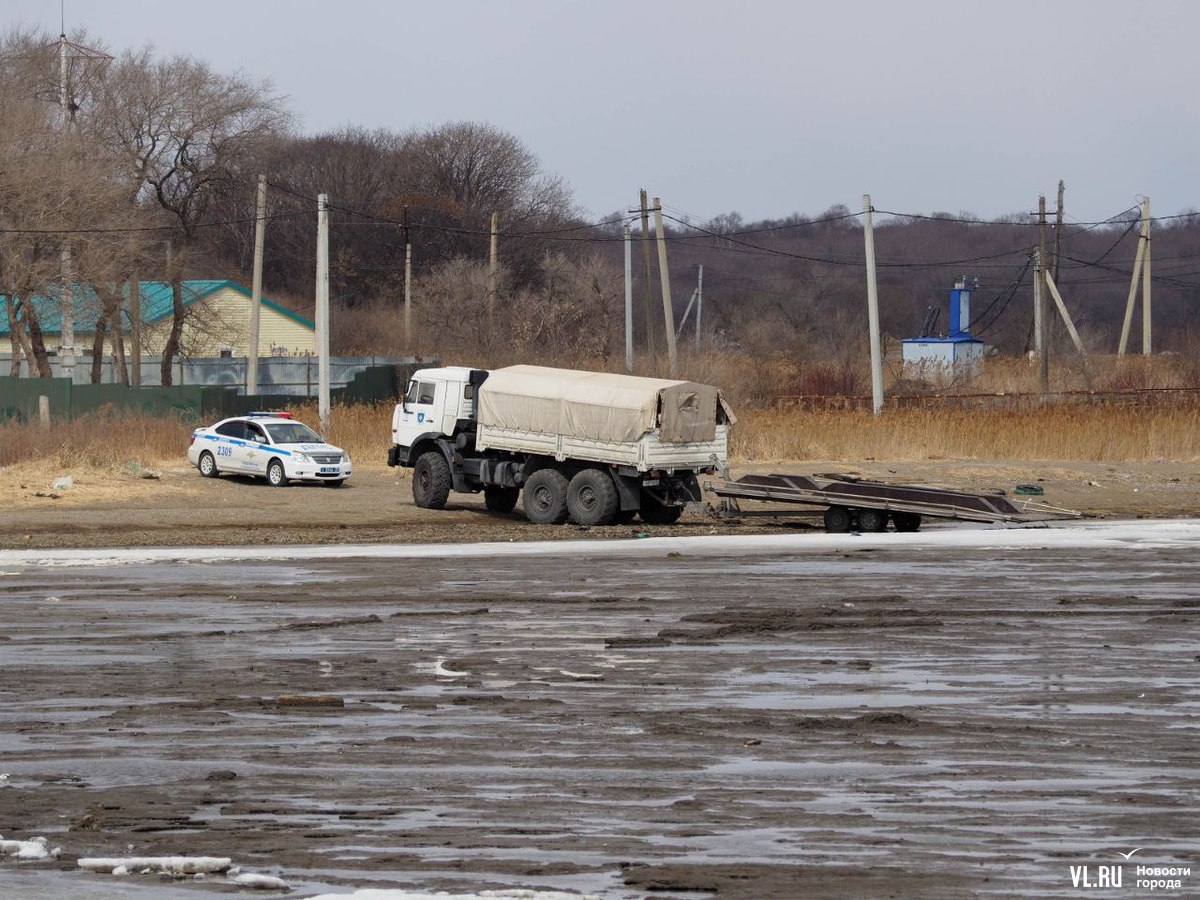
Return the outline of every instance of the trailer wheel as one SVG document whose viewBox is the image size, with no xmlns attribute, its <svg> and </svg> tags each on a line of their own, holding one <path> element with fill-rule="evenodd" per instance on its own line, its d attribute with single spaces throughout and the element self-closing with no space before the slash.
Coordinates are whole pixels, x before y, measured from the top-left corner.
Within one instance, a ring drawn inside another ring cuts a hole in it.
<svg viewBox="0 0 1200 900">
<path fill-rule="evenodd" d="M 567 507 L 571 520 L 580 525 L 606 525 L 612 523 L 619 506 L 619 496 L 611 477 L 603 470 L 596 468 L 588 468 L 577 472 L 569 482 L 567 494 Z"/>
<path fill-rule="evenodd" d="M 452 484 L 450 469 L 445 457 L 440 451 L 432 450 L 421 454 L 414 465 L 412 490 L 414 502 L 419 508 L 432 509 L 443 509 L 449 496 Z"/>
<path fill-rule="evenodd" d="M 921 515 L 914 513 L 896 512 L 892 514 L 892 520 L 896 528 L 897 532 L 916 532 L 920 529 L 921 523 Z"/>
<path fill-rule="evenodd" d="M 568 516 L 567 502 L 568 480 L 562 473 L 555 469 L 546 468 L 535 471 L 526 481 L 523 488 L 524 498 L 524 509 L 527 519 L 536 524 L 558 524 L 564 522 Z"/>
<path fill-rule="evenodd" d="M 888 515 L 886 511 L 874 509 L 860 509 L 858 512 L 858 521 L 860 530 L 864 532 L 881 532 L 886 531 L 888 520 Z"/>
<path fill-rule="evenodd" d="M 846 533 L 850 531 L 853 523 L 853 517 L 850 510 L 844 507 L 836 506 L 831 506 L 824 512 L 824 522 L 827 533 Z"/>
<path fill-rule="evenodd" d="M 485 505 L 489 511 L 501 513 L 510 513 L 515 508 L 519 494 L 519 488 L 493 486 L 495 487 L 485 487 L 483 492 Z"/>
<path fill-rule="evenodd" d="M 675 523 L 681 517 L 683 509 L 681 506 L 667 505 L 662 504 L 656 499 L 643 493 L 640 514 L 642 521 L 648 524 L 661 525 L 667 525 Z"/>
</svg>

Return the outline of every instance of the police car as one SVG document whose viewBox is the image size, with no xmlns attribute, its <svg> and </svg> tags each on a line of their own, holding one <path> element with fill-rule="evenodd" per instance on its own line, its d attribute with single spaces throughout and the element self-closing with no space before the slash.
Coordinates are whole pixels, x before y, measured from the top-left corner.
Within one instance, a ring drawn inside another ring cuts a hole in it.
<svg viewBox="0 0 1200 900">
<path fill-rule="evenodd" d="M 272 486 L 285 486 L 292 480 L 321 482 L 334 487 L 340 486 L 351 474 L 351 461 L 348 453 L 325 442 L 322 437 L 286 412 L 255 412 L 244 416 L 224 419 L 211 426 L 194 429 L 188 451 L 188 459 L 207 478 L 226 473 L 265 477 Z"/>
</svg>

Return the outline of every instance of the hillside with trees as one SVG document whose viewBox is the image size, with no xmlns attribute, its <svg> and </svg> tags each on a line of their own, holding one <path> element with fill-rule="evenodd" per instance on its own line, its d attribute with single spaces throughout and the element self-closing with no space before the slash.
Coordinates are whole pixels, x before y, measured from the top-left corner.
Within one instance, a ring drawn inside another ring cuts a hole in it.
<svg viewBox="0 0 1200 900">
<path fill-rule="evenodd" d="M 122 286 L 133 276 L 176 284 L 174 338 L 188 314 L 177 287 L 185 277 L 251 279 L 257 176 L 269 179 L 265 280 L 267 293 L 302 313 L 311 313 L 314 286 L 317 194 L 328 194 L 331 206 L 331 302 L 335 353 L 414 353 L 479 364 L 536 361 L 621 368 L 624 358 L 624 225 L 632 225 L 636 340 L 643 371 L 660 371 L 665 344 L 656 250 L 646 272 L 636 206 L 639 185 L 629 185 L 628 206 L 595 222 L 580 214 L 565 178 L 547 171 L 520 138 L 481 121 L 304 135 L 295 127 L 293 111 L 269 84 L 215 71 L 195 58 L 159 58 L 150 50 L 107 52 L 85 33 L 72 37 L 68 81 L 62 90 L 59 41 L 44 33 L 9 32 L 0 49 L 0 273 L 14 361 L 27 358 L 32 371 L 48 376 L 51 352 L 30 298 L 62 296 L 65 279 L 90 286 L 89 301 L 103 306 L 96 338 L 128 326 L 119 314 Z M 736 211 L 705 219 L 674 209 L 664 197 L 670 279 L 677 325 L 703 266 L 703 315 L 698 354 L 693 349 L 694 313 L 679 341 L 698 366 L 715 354 L 788 373 L 776 391 L 861 391 L 865 382 L 866 291 L 862 213 L 844 208 L 748 223 Z M 882 329 L 888 350 L 917 333 L 929 306 L 945 307 L 947 290 L 961 277 L 974 284 L 973 332 L 1005 354 L 1020 355 L 1031 345 L 1033 250 L 1039 241 L 1034 196 L 1013 199 L 1018 212 L 989 221 L 961 214 L 876 210 L 875 230 Z M 1066 225 L 1046 231 L 1057 282 L 1090 354 L 1113 354 L 1121 330 L 1138 236 L 1135 200 L 1103 222 L 1073 222 L 1068 189 Z M 1155 349 L 1195 355 L 1200 342 L 1200 214 L 1156 217 L 1152 232 Z M 406 235 L 413 247 L 413 334 L 406 344 L 401 326 Z M 500 276 L 493 287 L 488 271 L 490 223 L 498 215 Z M 1054 352 L 1074 353 L 1060 322 L 1052 313 Z M 161 367 L 165 384 L 180 347 L 170 342 Z M 1131 348 L 1140 348 L 1140 315 L 1134 318 Z M 1155 198 L 1161 212 L 1175 198 Z"/>
</svg>

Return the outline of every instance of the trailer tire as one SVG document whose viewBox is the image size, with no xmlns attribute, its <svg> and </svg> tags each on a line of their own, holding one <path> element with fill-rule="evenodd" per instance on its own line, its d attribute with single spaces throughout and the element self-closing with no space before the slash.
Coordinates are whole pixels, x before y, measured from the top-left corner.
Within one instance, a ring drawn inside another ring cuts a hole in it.
<svg viewBox="0 0 1200 900">
<path fill-rule="evenodd" d="M 683 507 L 663 504 L 654 498 L 643 494 L 640 516 L 644 523 L 656 525 L 668 525 L 673 524 L 682 516 Z"/>
<path fill-rule="evenodd" d="M 598 468 L 586 468 L 576 473 L 569 482 L 567 493 L 567 507 L 570 518 L 578 525 L 607 525 L 612 523 L 619 506 L 619 498 L 616 487 L 607 472 Z"/>
<path fill-rule="evenodd" d="M 564 522 L 568 516 L 567 502 L 568 480 L 560 471 L 550 468 L 536 470 L 526 481 L 523 488 L 524 496 L 523 500 L 526 517 L 535 524 L 558 524 Z"/>
<path fill-rule="evenodd" d="M 824 522 L 827 533 L 846 533 L 850 531 L 853 523 L 853 517 L 851 511 L 847 508 L 839 506 L 831 506 L 824 512 Z"/>
<path fill-rule="evenodd" d="M 413 470 L 413 478 L 412 491 L 415 505 L 420 508 L 429 509 L 443 509 L 450 493 L 452 481 L 449 465 L 441 451 L 431 450 L 423 453 L 419 456 Z"/>
<path fill-rule="evenodd" d="M 921 514 L 913 513 L 897 512 L 892 514 L 892 520 L 895 526 L 897 532 L 915 532 L 919 531 L 921 524 Z"/>
<path fill-rule="evenodd" d="M 858 523 L 861 531 L 874 533 L 886 531 L 888 522 L 888 514 L 885 510 L 871 509 L 860 509 L 858 512 Z"/>
<path fill-rule="evenodd" d="M 494 486 L 483 488 L 485 507 L 490 511 L 500 513 L 511 513 L 515 507 L 519 496 L 519 488 L 513 487 Z"/>
</svg>

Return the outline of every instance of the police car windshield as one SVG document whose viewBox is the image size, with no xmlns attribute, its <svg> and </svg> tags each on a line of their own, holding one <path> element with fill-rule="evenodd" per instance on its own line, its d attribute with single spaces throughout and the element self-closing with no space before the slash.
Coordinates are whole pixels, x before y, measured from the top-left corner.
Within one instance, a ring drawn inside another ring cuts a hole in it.
<svg viewBox="0 0 1200 900">
<path fill-rule="evenodd" d="M 299 422 L 290 422 L 264 425 L 274 444 L 302 443 L 323 443 L 322 439 L 316 432 Z"/>
</svg>

